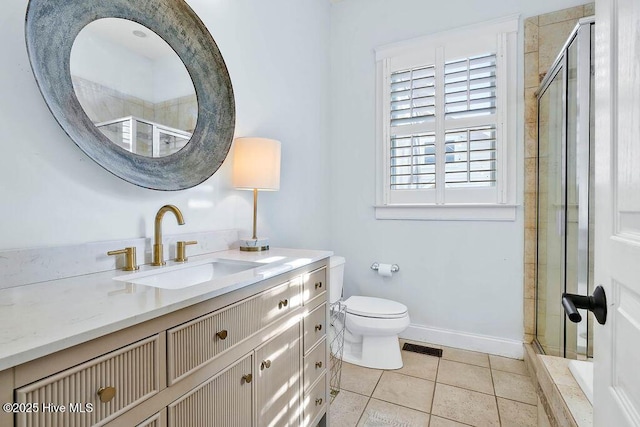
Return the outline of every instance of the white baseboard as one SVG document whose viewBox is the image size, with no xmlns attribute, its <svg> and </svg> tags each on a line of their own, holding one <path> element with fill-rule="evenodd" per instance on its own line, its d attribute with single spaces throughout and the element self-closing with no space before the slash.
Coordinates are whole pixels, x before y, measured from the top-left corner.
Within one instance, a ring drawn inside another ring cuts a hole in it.
<svg viewBox="0 0 640 427">
<path fill-rule="evenodd" d="M 411 324 L 404 332 L 399 335 L 401 338 L 451 347 L 497 355 L 517 359 L 523 359 L 524 350 L 522 341 L 501 338 L 436 328 L 421 325 Z"/>
</svg>

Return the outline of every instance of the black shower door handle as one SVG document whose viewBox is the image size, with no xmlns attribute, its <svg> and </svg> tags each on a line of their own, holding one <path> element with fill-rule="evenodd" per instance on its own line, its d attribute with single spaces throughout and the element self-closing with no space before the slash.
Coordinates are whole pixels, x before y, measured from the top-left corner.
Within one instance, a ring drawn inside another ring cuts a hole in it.
<svg viewBox="0 0 640 427">
<path fill-rule="evenodd" d="M 563 293 L 562 298 L 562 305 L 567 315 L 572 322 L 577 323 L 581 321 L 582 317 L 577 309 L 586 309 L 592 311 L 598 322 L 603 325 L 606 321 L 607 314 L 606 295 L 603 287 L 599 285 L 596 288 L 592 296 L 585 296 L 573 294 Z"/>
</svg>

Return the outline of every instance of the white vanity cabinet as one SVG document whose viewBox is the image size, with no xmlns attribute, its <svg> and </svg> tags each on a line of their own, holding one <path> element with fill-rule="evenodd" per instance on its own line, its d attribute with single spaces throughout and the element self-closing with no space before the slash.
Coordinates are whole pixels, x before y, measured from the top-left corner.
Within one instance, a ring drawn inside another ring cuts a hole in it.
<svg viewBox="0 0 640 427">
<path fill-rule="evenodd" d="M 46 427 L 79 426 L 199 427 L 328 426 L 328 350 L 326 342 L 327 316 L 327 260 L 324 259 L 239 289 L 19 366 L 0 372 L 0 378 L 10 378 L 9 384 L 0 384 L 0 396 L 14 395 L 17 403 L 49 403 L 67 406 L 67 412 L 22 413 L 0 416 L 0 425 Z M 89 411 L 69 413 L 70 403 L 90 405 Z"/>
</svg>

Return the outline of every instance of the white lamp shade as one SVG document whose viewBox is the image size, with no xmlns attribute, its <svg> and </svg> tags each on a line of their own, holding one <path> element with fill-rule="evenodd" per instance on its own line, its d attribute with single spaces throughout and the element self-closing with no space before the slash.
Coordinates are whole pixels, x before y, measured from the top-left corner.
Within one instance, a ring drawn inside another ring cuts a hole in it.
<svg viewBox="0 0 640 427">
<path fill-rule="evenodd" d="M 276 140 L 264 138 L 246 137 L 235 139 L 234 144 L 233 176 L 232 179 L 234 188 L 241 189 L 278 190 L 280 186 L 280 177 L 281 143 Z"/>
</svg>

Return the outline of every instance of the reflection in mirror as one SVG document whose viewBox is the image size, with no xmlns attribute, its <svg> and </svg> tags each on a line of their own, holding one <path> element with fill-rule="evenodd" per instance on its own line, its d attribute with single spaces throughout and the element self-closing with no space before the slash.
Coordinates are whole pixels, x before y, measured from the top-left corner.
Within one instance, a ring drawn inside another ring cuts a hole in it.
<svg viewBox="0 0 640 427">
<path fill-rule="evenodd" d="M 100 131 L 121 148 L 139 155 L 150 157 L 161 157 L 170 155 L 178 151 L 188 143 L 197 121 L 198 107 L 194 86 L 187 70 L 175 51 L 161 38 L 149 29 L 135 22 L 118 18 L 106 18 L 93 21 L 82 29 L 74 41 L 71 52 L 70 69 L 74 91 L 84 111 Z"/>
</svg>

